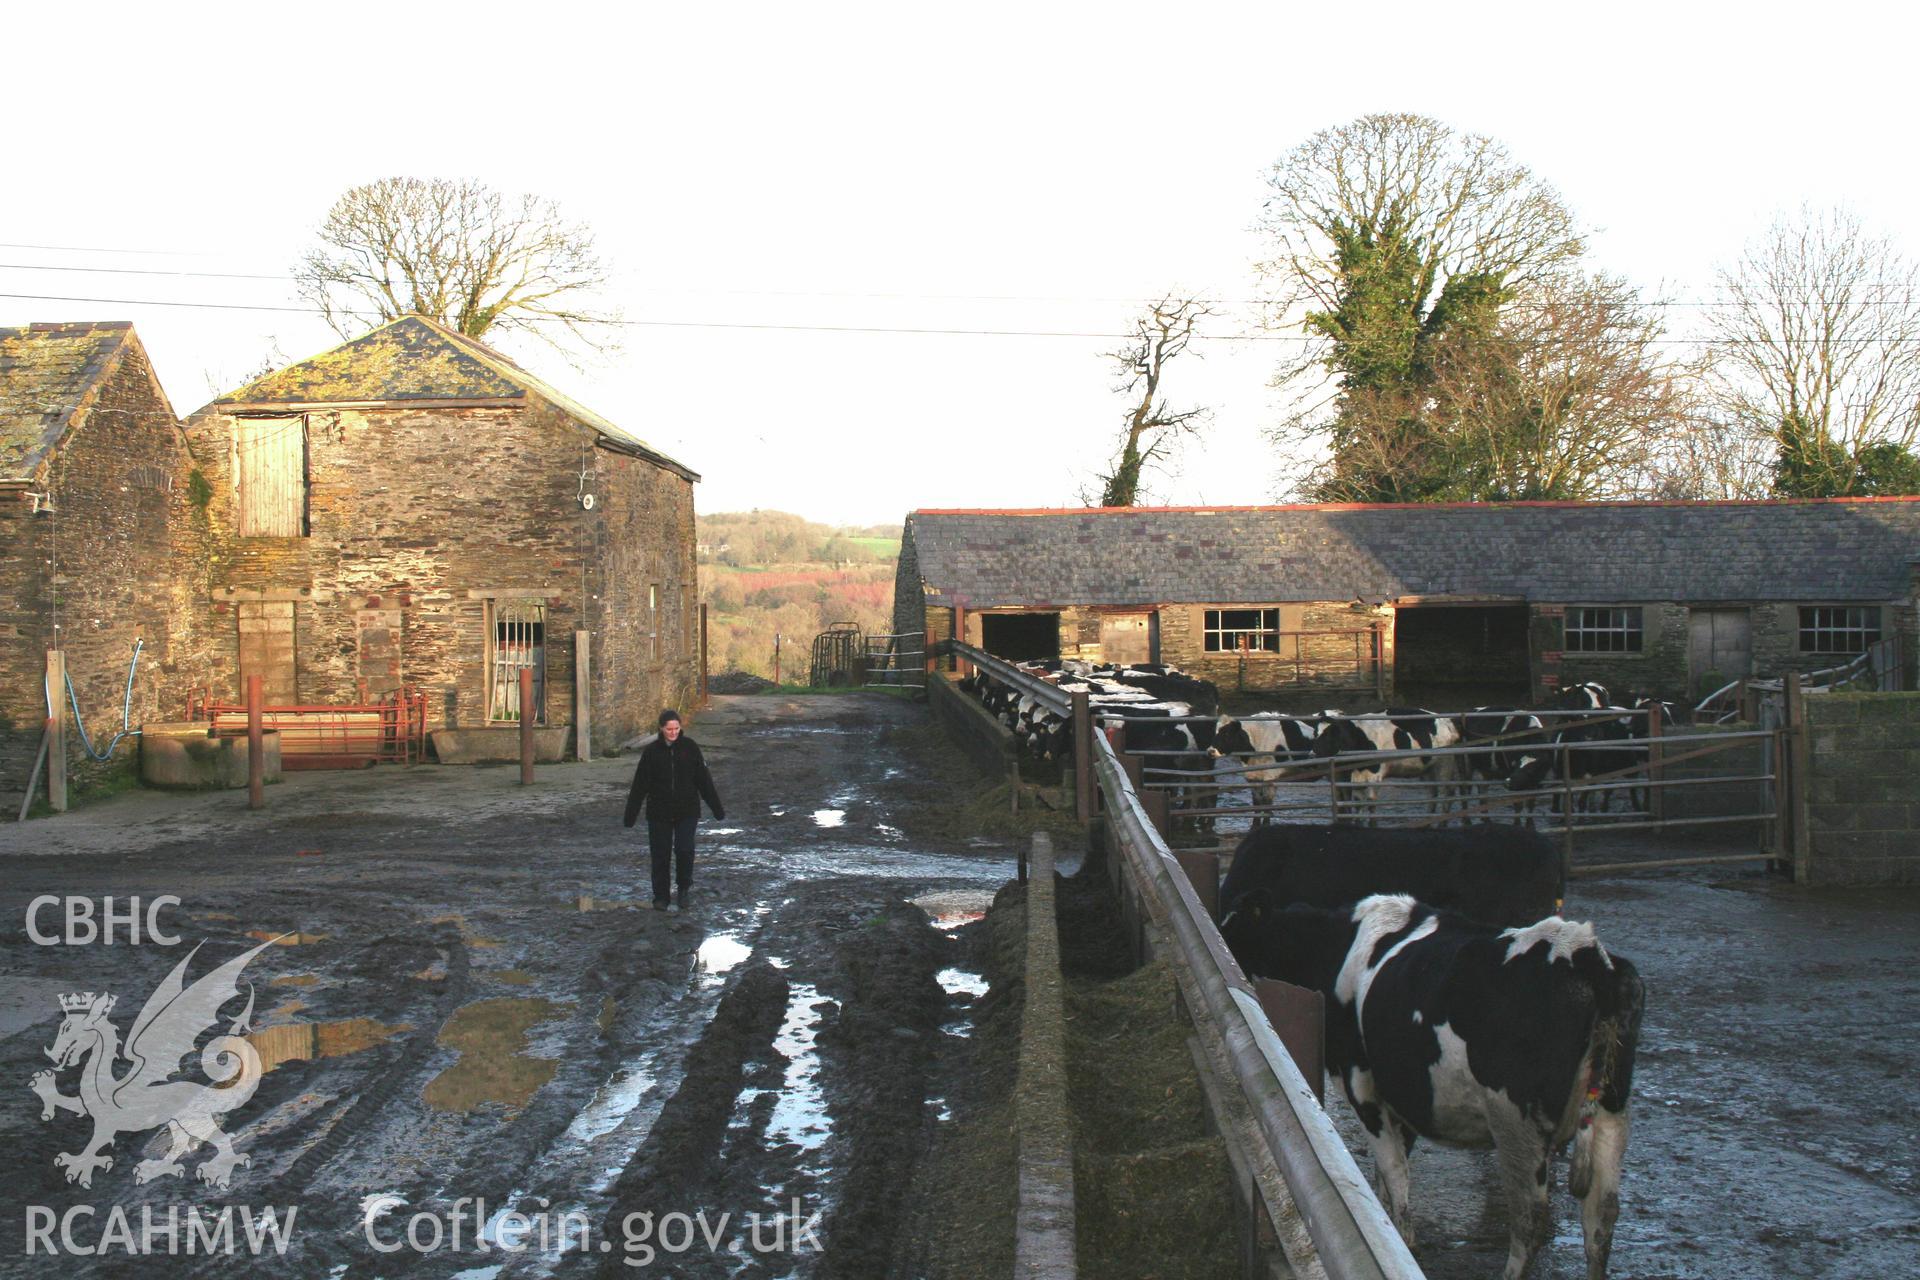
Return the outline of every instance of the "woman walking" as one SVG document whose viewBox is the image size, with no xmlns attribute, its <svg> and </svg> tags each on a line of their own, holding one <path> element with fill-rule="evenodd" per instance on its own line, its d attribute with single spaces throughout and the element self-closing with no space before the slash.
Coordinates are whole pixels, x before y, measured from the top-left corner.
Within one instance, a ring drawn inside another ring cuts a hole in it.
<svg viewBox="0 0 1920 1280">
<path fill-rule="evenodd" d="M 695 836 L 702 798 L 716 819 L 724 819 L 724 810 L 698 744 L 684 733 L 679 712 L 668 708 L 659 714 L 659 736 L 642 750 L 626 805 L 624 826 L 633 827 L 644 805 L 647 817 L 654 908 L 678 912 L 686 907 L 693 868 Z M 677 884 L 678 900 L 670 899 L 669 890 Z"/>
</svg>

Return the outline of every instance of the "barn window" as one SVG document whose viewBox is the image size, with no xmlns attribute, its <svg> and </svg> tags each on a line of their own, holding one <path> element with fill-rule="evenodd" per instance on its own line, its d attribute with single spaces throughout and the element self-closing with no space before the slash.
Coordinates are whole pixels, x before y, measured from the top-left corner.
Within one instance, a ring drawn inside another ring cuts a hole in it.
<svg viewBox="0 0 1920 1280">
<path fill-rule="evenodd" d="M 237 494 L 239 536 L 300 537 L 307 535 L 307 493 L 306 420 L 304 416 L 264 418 L 236 418 L 233 423 L 234 475 Z"/>
<path fill-rule="evenodd" d="M 544 723 L 545 663 L 545 604 L 538 601 L 496 600 L 487 602 L 487 718 L 491 721 L 520 721 L 519 674 L 522 669 L 532 670 L 532 710 L 535 723 Z"/>
<path fill-rule="evenodd" d="M 1208 609 L 1204 611 L 1203 648 L 1205 652 L 1237 652 L 1244 637 L 1248 649 L 1255 652 L 1275 652 L 1279 651 L 1280 612 L 1278 608 L 1260 609 Z"/>
<path fill-rule="evenodd" d="M 1581 653 L 1640 653 L 1643 647 L 1642 609 L 1638 607 L 1569 607 L 1565 616 L 1564 651 Z"/>
<path fill-rule="evenodd" d="M 1862 653 L 1881 639 L 1881 609 L 1877 606 L 1801 606 L 1799 610 L 1799 648 L 1802 653 L 1854 655 Z"/>
</svg>

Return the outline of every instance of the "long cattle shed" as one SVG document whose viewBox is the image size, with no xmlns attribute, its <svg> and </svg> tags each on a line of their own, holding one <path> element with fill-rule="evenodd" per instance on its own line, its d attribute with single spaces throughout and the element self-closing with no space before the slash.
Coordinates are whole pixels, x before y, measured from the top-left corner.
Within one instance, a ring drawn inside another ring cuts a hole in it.
<svg viewBox="0 0 1920 1280">
<path fill-rule="evenodd" d="M 1736 502 L 1527 503 L 914 511 L 905 520 L 895 593 L 895 631 L 963 638 L 1001 657 L 1167 662 L 1227 687 L 1278 693 L 1362 689 L 1387 699 L 1410 688 L 1462 685 L 1542 702 L 1557 688 L 1588 680 L 1667 698 L 1692 700 L 1736 678 L 1830 669 L 1884 639 L 1900 636 L 1910 688 L 1920 590 L 1920 497 Z"/>
</svg>

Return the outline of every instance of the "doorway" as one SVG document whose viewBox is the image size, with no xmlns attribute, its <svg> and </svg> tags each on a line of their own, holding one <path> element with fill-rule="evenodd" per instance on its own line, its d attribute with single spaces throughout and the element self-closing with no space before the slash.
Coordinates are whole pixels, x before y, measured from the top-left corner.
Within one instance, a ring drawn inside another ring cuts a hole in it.
<svg viewBox="0 0 1920 1280">
<path fill-rule="evenodd" d="M 983 613 L 979 615 L 981 627 L 981 648 L 993 656 L 1012 662 L 1057 659 L 1060 655 L 1059 613 Z"/>
<path fill-rule="evenodd" d="M 1396 699 L 1418 703 L 1441 702 L 1470 705 L 1525 702 L 1530 692 L 1529 611 L 1524 604 L 1491 605 L 1422 605 L 1397 608 L 1394 615 L 1394 683 Z"/>
<path fill-rule="evenodd" d="M 1692 697 L 1697 699 L 1732 681 L 1752 675 L 1752 652 L 1750 611 L 1745 608 L 1691 608 L 1689 612 L 1689 685 Z"/>
</svg>

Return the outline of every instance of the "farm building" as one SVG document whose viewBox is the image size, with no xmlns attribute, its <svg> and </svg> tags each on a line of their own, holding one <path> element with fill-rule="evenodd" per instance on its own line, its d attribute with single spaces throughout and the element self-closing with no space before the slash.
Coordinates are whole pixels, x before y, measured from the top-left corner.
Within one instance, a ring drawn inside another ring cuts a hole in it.
<svg viewBox="0 0 1920 1280">
<path fill-rule="evenodd" d="M 1272 691 L 1364 690 L 1378 697 L 1457 684 L 1485 694 L 1544 702 L 1556 688 L 1586 680 L 1671 698 L 1694 698 L 1739 677 L 1831 668 L 1882 640 L 1901 636 L 1910 688 L 1920 584 L 1920 498 L 1813 501 L 1331 505 L 1213 508 L 915 511 L 905 521 L 895 591 L 895 630 L 963 638 L 1001 657 L 1167 662 L 1231 688 Z"/>
<path fill-rule="evenodd" d="M 9 815 L 17 808 L 40 746 L 50 695 L 67 701 L 65 687 L 48 690 L 48 651 L 59 648 L 96 745 L 104 753 L 126 710 L 134 725 L 157 718 L 191 672 L 191 650 L 172 629 L 178 589 L 170 565 L 170 525 L 185 453 L 176 418 L 133 327 L 124 321 L 0 327 L 0 802 Z M 77 734 L 68 733 L 67 766 L 78 780 L 97 770 Z"/>
<path fill-rule="evenodd" d="M 530 667 L 543 755 L 555 756 L 576 722 L 576 635 L 588 634 L 591 743 L 604 750 L 651 726 L 657 708 L 689 699 L 698 680 L 692 471 L 480 344 L 432 321 L 409 315 L 318 356 L 264 375 L 196 412 L 185 423 L 200 496 L 190 532 L 211 692 L 217 700 L 238 698 L 246 674 L 263 675 L 268 704 L 367 705 L 410 685 L 425 697 L 425 719 L 442 759 L 508 754 L 519 717 L 518 672 Z"/>
</svg>

